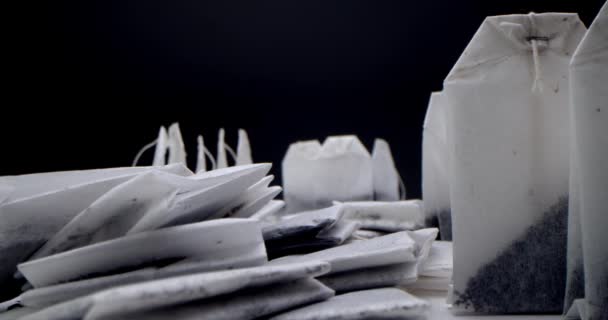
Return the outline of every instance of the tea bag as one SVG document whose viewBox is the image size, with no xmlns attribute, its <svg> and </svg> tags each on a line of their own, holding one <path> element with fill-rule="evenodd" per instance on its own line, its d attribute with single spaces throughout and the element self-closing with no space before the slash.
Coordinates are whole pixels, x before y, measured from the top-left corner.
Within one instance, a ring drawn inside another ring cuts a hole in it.
<svg viewBox="0 0 608 320">
<path fill-rule="evenodd" d="M 331 274 L 341 272 L 372 267 L 416 261 L 415 251 L 416 249 L 416 243 L 406 231 L 368 240 L 360 241 L 304 255 L 294 256 L 287 256 L 271 261 L 270 264 L 281 264 L 308 261 L 322 260 L 331 263 Z"/>
<path fill-rule="evenodd" d="M 175 185 L 164 175 L 159 172 L 150 172 L 135 177 L 115 187 L 99 198 L 74 218 L 30 257 L 32 260 L 94 243 L 112 239 L 125 235 L 145 214 L 155 211 L 164 214 L 168 209 L 180 187 Z"/>
<path fill-rule="evenodd" d="M 449 173 L 447 123 L 447 105 L 441 92 L 434 92 L 431 96 L 423 127 L 423 150 L 422 181 L 423 197 L 426 220 L 426 224 L 430 226 L 439 226 L 442 241 L 443 240 L 452 241 L 449 178 Z"/>
<path fill-rule="evenodd" d="M 250 218 L 258 220 L 269 221 L 275 221 L 278 219 L 277 215 L 284 207 L 286 203 L 282 200 L 271 200 L 263 207 L 251 216 Z"/>
<path fill-rule="evenodd" d="M 283 178 L 284 196 L 289 212 L 295 212 L 321 208 L 330 206 L 334 200 L 338 201 L 373 200 L 373 180 L 371 156 L 356 136 L 334 136 L 327 138 L 322 146 L 318 141 L 307 141 L 291 144 L 283 160 L 282 166 Z"/>
<path fill-rule="evenodd" d="M 212 218 L 231 217 L 248 218 L 263 207 L 270 201 L 276 197 L 282 190 L 282 188 L 277 186 L 272 187 L 268 187 L 270 183 L 275 177 L 271 175 L 266 177 L 265 177 L 255 184 L 247 189 L 237 200 L 218 212 L 217 214 L 212 216 Z"/>
<path fill-rule="evenodd" d="M 251 154 L 251 149 L 249 139 L 247 133 L 244 129 L 239 129 L 238 134 L 238 140 L 236 158 L 236 165 L 241 165 L 254 163 L 253 162 Z"/>
<path fill-rule="evenodd" d="M 226 154 L 225 133 L 225 129 L 221 128 L 218 133 L 217 151 L 216 160 L 216 164 L 218 169 L 228 167 L 228 162 Z"/>
<path fill-rule="evenodd" d="M 326 301 L 318 303 L 281 314 L 271 318 L 271 320 L 317 320 L 326 319 L 339 320 L 388 319 L 395 320 L 424 319 L 431 305 L 425 301 L 417 298 L 402 290 L 394 288 L 382 288 L 377 289 L 353 292 L 336 296 Z"/>
<path fill-rule="evenodd" d="M 35 288 L 109 273 L 130 268 L 140 267 L 147 264 L 181 258 L 196 257 L 211 251 L 216 252 L 220 255 L 222 249 L 242 245 L 243 238 L 231 235 L 240 234 L 255 237 L 260 234 L 257 241 L 251 244 L 262 242 L 259 226 L 256 222 L 242 219 L 222 219 L 186 225 L 130 235 L 113 240 L 102 242 L 31 261 L 19 265 L 19 270 Z"/>
<path fill-rule="evenodd" d="M 123 315 L 115 319 L 160 319 L 167 319 L 184 320 L 189 319 L 240 320 L 255 319 L 299 307 L 326 300 L 334 295 L 333 291 L 315 279 L 310 278 L 277 284 L 264 287 L 238 291 L 229 295 L 205 300 L 191 302 L 183 305 L 137 313 Z"/>
<path fill-rule="evenodd" d="M 289 218 L 285 218 L 275 223 L 270 223 L 265 225 L 262 230 L 268 253 L 270 259 L 290 254 L 306 253 L 326 248 L 330 245 L 326 243 L 320 243 L 317 236 L 320 232 L 333 226 L 340 220 L 342 213 L 340 206 L 333 206 L 328 208 L 300 213 Z"/>
<path fill-rule="evenodd" d="M 187 193 L 177 195 L 173 205 L 168 212 L 155 214 L 148 214 L 138 221 L 136 225 L 128 233 L 133 233 L 165 227 L 190 223 L 207 220 L 214 214 L 238 200 L 241 194 L 251 186 L 258 182 L 267 174 L 271 167 L 271 164 L 255 164 L 221 169 L 208 172 L 211 176 L 217 171 L 232 172 L 230 179 L 207 188 Z"/>
<path fill-rule="evenodd" d="M 416 242 L 415 252 L 416 260 L 407 262 L 355 270 L 329 274 L 321 277 L 318 279 L 337 292 L 343 293 L 358 290 L 394 286 L 406 285 L 416 282 L 419 272 L 419 266 L 425 262 L 428 256 L 432 244 L 438 233 L 437 229 L 425 229 L 416 231 L 409 232 L 410 237 Z"/>
<path fill-rule="evenodd" d="M 401 185 L 399 174 L 395 166 L 391 151 L 388 143 L 382 139 L 375 139 L 371 157 L 372 161 L 374 196 L 375 201 L 397 201 L 400 199 L 405 199 L 405 189 L 403 189 L 403 194 L 401 197 L 399 191 Z"/>
<path fill-rule="evenodd" d="M 153 165 L 156 166 L 165 165 L 167 162 L 166 154 L 169 147 L 168 142 L 169 138 L 165 126 L 160 126 L 159 133 L 156 141 L 155 154 L 154 152 Z"/>
<path fill-rule="evenodd" d="M 382 202 L 375 201 L 347 202 L 342 203 L 334 202 L 336 204 L 342 204 L 344 215 L 344 219 L 352 220 L 360 222 L 362 229 L 373 230 L 388 232 L 393 232 L 418 229 L 424 226 L 424 212 L 421 200 L 408 200 L 406 201 Z"/>
<path fill-rule="evenodd" d="M 196 273 L 244 268 L 263 265 L 267 262 L 267 258 L 264 243 L 259 241 L 259 235 L 254 233 L 241 233 L 239 237 L 242 243 L 236 246 L 226 248 L 221 252 L 217 252 L 211 247 L 203 248 L 199 255 L 176 262 L 163 267 L 150 267 L 122 273 L 69 282 L 29 290 L 20 295 L 20 305 L 31 307 L 43 307 L 69 300 L 106 289 L 118 286 L 146 281 Z"/>
<path fill-rule="evenodd" d="M 168 163 L 179 163 L 186 164 L 186 155 L 185 148 L 180 129 L 178 123 L 173 123 L 168 130 L 168 144 L 169 156 Z"/>
<path fill-rule="evenodd" d="M 87 320 L 102 319 L 111 319 L 121 315 L 172 306 L 232 293 L 240 290 L 312 277 L 321 275 L 329 271 L 330 266 L 324 262 L 304 262 L 306 263 L 289 264 L 277 266 L 265 266 L 250 268 L 206 273 L 174 277 L 117 287 L 55 305 L 24 317 L 23 320 L 29 320 L 42 319 L 46 320 L 65 319 L 78 319 L 83 318 Z"/>
<path fill-rule="evenodd" d="M 450 152 L 450 203 L 452 215 L 454 248 L 454 309 L 492 313 L 541 313 L 562 312 L 565 280 L 569 176 L 569 96 L 568 67 L 570 56 L 586 30 L 576 14 L 549 13 L 533 14 L 497 16 L 486 19 L 444 82 L 443 99 L 449 100 L 448 127 L 452 148 Z"/>
<path fill-rule="evenodd" d="M 608 4 L 605 3 L 575 53 L 570 66 L 572 96 L 573 128 L 576 141 L 575 146 L 572 150 L 577 155 L 579 175 L 580 224 L 581 228 L 583 260 L 584 264 L 585 299 L 578 304 L 578 310 L 582 319 L 608 319 L 608 238 L 606 231 L 608 224 L 608 205 L 606 201 L 608 194 L 608 118 L 608 93 L 605 86 L 608 81 Z"/>
<path fill-rule="evenodd" d="M 139 173 L 152 170 L 148 168 L 127 168 L 57 173 L 47 173 L 3 178 L 16 188 L 0 207 L 0 258 L 0 281 L 3 285 L 3 293 L 8 292 L 13 285 L 10 281 L 18 263 L 24 260 L 76 215 L 109 190 L 133 177 Z M 160 170 L 179 173 L 186 169 L 181 165 L 173 165 L 157 169 Z M 78 177 L 80 172 L 86 178 Z M 44 185 L 48 186 L 36 186 L 36 184 Z"/>
<path fill-rule="evenodd" d="M 451 280 L 453 267 L 452 258 L 452 242 L 444 241 L 437 241 L 433 242 L 427 258 L 418 265 L 418 277 L 416 281 L 405 285 L 406 288 L 411 289 L 441 291 L 448 291 Z"/>
</svg>

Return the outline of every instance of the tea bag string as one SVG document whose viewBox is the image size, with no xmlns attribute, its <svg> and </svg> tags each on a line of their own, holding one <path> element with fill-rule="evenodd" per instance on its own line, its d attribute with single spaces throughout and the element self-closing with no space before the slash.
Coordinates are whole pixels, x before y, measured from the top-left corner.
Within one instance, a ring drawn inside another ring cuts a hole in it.
<svg viewBox="0 0 608 320">
<path fill-rule="evenodd" d="M 541 94 L 543 90 L 542 81 L 542 74 L 540 62 L 538 43 L 542 38 L 537 36 L 536 33 L 535 13 L 531 12 L 533 13 L 528 14 L 531 26 L 531 31 L 534 35 L 528 38 L 531 44 L 532 48 L 534 68 L 534 80 L 532 90 L 534 92 L 541 92 Z"/>
<path fill-rule="evenodd" d="M 231 148 L 228 144 L 224 144 L 224 148 L 231 156 L 234 162 L 235 164 L 237 160 L 237 156 L 235 150 Z"/>
<path fill-rule="evenodd" d="M 203 147 L 203 151 L 206 157 L 210 160 L 211 164 L 211 169 L 214 170 L 217 168 L 217 164 L 216 161 L 210 151 L 204 146 Z"/>
<path fill-rule="evenodd" d="M 155 139 L 155 140 L 147 144 L 139 150 L 139 151 L 136 155 L 133 161 L 132 166 L 135 167 L 139 161 L 144 152 L 153 147 L 157 144 L 158 140 L 159 139 Z"/>
</svg>

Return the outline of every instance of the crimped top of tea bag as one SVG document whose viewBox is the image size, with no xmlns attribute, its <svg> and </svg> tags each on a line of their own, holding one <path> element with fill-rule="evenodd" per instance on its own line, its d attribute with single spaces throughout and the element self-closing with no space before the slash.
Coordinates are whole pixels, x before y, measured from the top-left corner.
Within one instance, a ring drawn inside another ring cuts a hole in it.
<svg viewBox="0 0 608 320">
<path fill-rule="evenodd" d="M 318 140 L 314 140 L 302 141 L 291 144 L 286 154 L 285 159 L 292 157 L 302 158 L 311 160 L 331 158 L 347 154 L 361 155 L 369 158 L 371 157 L 368 151 L 365 147 L 355 135 L 343 135 L 341 136 L 331 136 L 326 139 L 322 145 Z"/>
<path fill-rule="evenodd" d="M 487 17 L 482 24 L 453 68 L 445 81 L 448 82 L 469 75 L 482 66 L 497 65 L 515 55 L 528 55 L 532 57 L 535 51 L 541 56 L 550 52 L 562 56 L 569 57 L 573 54 L 586 31 L 586 28 L 576 13 L 543 13 L 539 14 L 532 13 L 528 14 L 503 15 Z"/>
</svg>

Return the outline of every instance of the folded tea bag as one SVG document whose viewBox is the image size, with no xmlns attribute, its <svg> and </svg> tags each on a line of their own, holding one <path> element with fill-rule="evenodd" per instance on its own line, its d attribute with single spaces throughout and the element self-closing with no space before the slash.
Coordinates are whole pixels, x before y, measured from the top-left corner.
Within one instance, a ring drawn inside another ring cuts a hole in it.
<svg viewBox="0 0 608 320">
<path fill-rule="evenodd" d="M 116 238 L 124 235 L 146 214 L 151 212 L 166 213 L 179 190 L 178 186 L 172 184 L 170 179 L 160 172 L 149 172 L 135 177 L 115 187 L 100 197 L 73 219 L 32 255 L 29 259 L 35 259 L 102 241 Z"/>
<path fill-rule="evenodd" d="M 281 314 L 271 318 L 273 320 L 316 320 L 329 319 L 336 320 L 381 319 L 401 320 L 418 319 L 424 319 L 427 312 L 430 307 L 429 303 L 413 296 L 402 290 L 394 288 L 383 288 L 378 289 L 359 291 L 336 296 L 326 301 L 318 303 Z"/>
<path fill-rule="evenodd" d="M 319 280 L 337 292 L 348 292 L 358 290 L 411 284 L 417 280 L 420 267 L 426 260 L 432 244 L 438 233 L 437 229 L 425 229 L 416 231 L 409 232 L 410 237 L 415 240 L 416 244 L 415 252 L 416 260 L 407 262 L 375 267 L 359 269 L 337 273 L 333 273 L 320 277 Z"/>
<path fill-rule="evenodd" d="M 405 201 L 383 202 L 374 201 L 348 202 L 341 203 L 335 202 L 333 203 L 342 205 L 344 214 L 344 219 L 359 221 L 362 229 L 392 232 L 407 230 L 413 230 L 424 226 L 424 209 L 420 200 L 409 200 Z"/>
<path fill-rule="evenodd" d="M 179 163 L 186 164 L 186 155 L 185 148 L 180 129 L 178 123 L 173 123 L 168 130 L 168 148 L 169 154 L 168 163 Z"/>
<path fill-rule="evenodd" d="M 263 207 L 251 216 L 250 218 L 258 220 L 271 221 L 275 221 L 278 219 L 277 215 L 285 206 L 285 202 L 282 200 L 272 200 Z"/>
<path fill-rule="evenodd" d="M 210 299 L 197 301 L 182 305 L 166 308 L 151 310 L 144 312 L 127 314 L 112 319 L 159 319 L 166 319 L 170 318 L 175 320 L 200 319 L 229 320 L 240 320 L 255 319 L 299 307 L 326 300 L 334 295 L 333 291 L 316 280 L 310 278 L 263 287 L 239 291 L 228 295 Z"/>
<path fill-rule="evenodd" d="M 452 215 L 454 248 L 454 309 L 493 313 L 540 313 L 561 312 L 563 305 L 565 278 L 570 139 L 568 63 L 586 29 L 576 14 L 549 13 L 532 15 L 513 15 L 489 17 L 485 20 L 444 82 L 442 98 L 448 100 L 448 131 L 453 149 L 450 154 L 450 203 Z"/>
<path fill-rule="evenodd" d="M 272 266 L 265 266 L 250 268 L 206 273 L 174 277 L 117 287 L 55 305 L 22 318 L 24 320 L 42 319 L 46 320 L 65 319 L 82 319 L 88 320 L 101 319 L 112 319 L 122 314 L 126 314 L 187 303 L 192 301 L 214 297 L 231 293 L 244 289 L 297 280 L 321 275 L 329 271 L 330 265 L 324 262 L 305 262 L 301 263 Z"/>
<path fill-rule="evenodd" d="M 14 191 L 0 207 L 0 258 L 0 281 L 3 285 L 3 292 L 9 292 L 10 285 L 9 280 L 16 270 L 17 264 L 25 259 L 76 215 L 109 190 L 139 173 L 152 170 L 148 168 L 129 168 L 58 173 L 49 173 L 9 177 L 4 177 L 5 181 L 9 181 L 15 187 Z M 157 169 L 172 172 L 183 172 L 185 168 L 181 165 L 173 165 Z M 35 186 L 37 180 L 39 184 L 48 184 L 48 186 Z M 90 181 L 78 176 L 80 172 Z"/>
<path fill-rule="evenodd" d="M 236 165 L 241 165 L 254 163 L 253 162 L 251 154 L 251 149 L 249 139 L 247 133 L 244 129 L 239 129 L 238 134 L 238 140 L 236 158 Z"/>
<path fill-rule="evenodd" d="M 270 183 L 274 178 L 273 174 L 269 176 L 265 177 L 242 193 L 238 199 L 231 203 L 226 207 L 220 210 L 210 218 L 234 217 L 243 218 L 248 218 L 256 212 L 261 209 L 270 201 L 276 197 L 282 190 L 282 188 L 277 186 L 268 187 Z"/>
<path fill-rule="evenodd" d="M 374 199 L 377 201 L 397 201 L 400 199 L 405 199 L 405 190 L 403 190 L 403 194 L 400 198 L 399 190 L 400 186 L 400 179 L 399 174 L 395 166 L 391 151 L 388 143 L 382 139 L 375 139 L 371 157 L 372 161 L 373 182 L 374 192 Z"/>
<path fill-rule="evenodd" d="M 606 85 L 608 81 L 608 4 L 605 4 L 574 54 L 570 67 L 572 98 L 573 126 L 576 148 L 572 149 L 578 156 L 579 183 L 580 217 L 584 266 L 585 298 L 578 306 L 582 319 L 608 319 L 608 245 L 608 237 L 606 233 L 608 225 L 608 168 L 608 93 Z"/>
<path fill-rule="evenodd" d="M 404 231 L 368 240 L 359 241 L 328 249 L 304 255 L 292 256 L 287 256 L 271 261 L 270 264 L 281 264 L 305 261 L 313 261 L 318 260 L 331 262 L 331 274 L 335 273 L 365 268 L 416 261 L 415 250 L 416 252 L 416 243 L 408 233 Z"/>
<path fill-rule="evenodd" d="M 427 225 L 432 226 L 439 226 L 441 234 L 441 238 L 448 241 L 452 241 L 449 187 L 449 172 L 447 130 L 447 104 L 441 92 L 432 93 L 423 126 L 422 179 L 423 199 Z"/>
<path fill-rule="evenodd" d="M 284 195 L 288 211 L 293 212 L 329 207 L 333 201 L 373 200 L 373 185 L 372 162 L 368 152 L 356 136 L 335 136 L 327 138 L 322 146 L 318 141 L 307 141 L 291 144 L 283 160 L 282 166 Z"/>
<path fill-rule="evenodd" d="M 29 307 L 44 307 L 117 286 L 170 277 L 205 272 L 236 269 L 263 265 L 268 262 L 264 243 L 259 241 L 259 234 L 251 233 L 241 233 L 239 238 L 242 243 L 225 249 L 221 252 L 217 252 L 211 247 L 204 247 L 198 256 L 185 259 L 163 267 L 150 267 L 128 272 L 75 281 L 28 290 L 19 297 L 20 304 Z"/>
<path fill-rule="evenodd" d="M 269 258 L 274 258 L 291 254 L 306 253 L 326 248 L 332 245 L 325 242 L 320 242 L 317 236 L 320 232 L 331 227 L 337 223 L 342 216 L 342 211 L 340 206 L 333 206 L 328 208 L 299 213 L 288 218 L 284 218 L 276 223 L 269 223 L 264 226 L 262 230 L 266 245 Z"/>
<path fill-rule="evenodd" d="M 221 128 L 218 133 L 216 164 L 218 169 L 228 167 L 228 162 L 226 154 L 225 133 L 225 129 Z"/>
<path fill-rule="evenodd" d="M 107 273 L 127 268 L 133 268 L 143 265 L 170 259 L 194 257 L 213 251 L 219 254 L 225 249 L 240 245 L 243 239 L 231 235 L 240 234 L 256 237 L 260 232 L 258 224 L 254 221 L 242 219 L 222 219 L 180 226 L 135 234 L 108 241 L 102 242 L 31 261 L 19 265 L 19 270 L 35 288 Z M 261 235 L 255 243 L 262 243 Z"/>
<path fill-rule="evenodd" d="M 238 200 L 242 193 L 248 188 L 261 180 L 267 174 L 271 167 L 271 164 L 253 164 L 247 165 L 220 169 L 208 172 L 208 176 L 213 176 L 217 171 L 224 172 L 230 172 L 229 179 L 215 185 L 199 190 L 178 195 L 169 211 L 162 213 L 145 215 L 128 233 L 132 233 L 155 229 L 163 227 L 172 226 L 196 222 L 206 220 L 212 218 L 214 214 Z"/>
<path fill-rule="evenodd" d="M 339 245 L 351 237 L 354 232 L 360 227 L 360 223 L 358 221 L 354 221 L 341 219 L 338 222 L 331 226 L 326 228 L 317 234 L 315 238 L 322 242 L 332 246 Z"/>
</svg>

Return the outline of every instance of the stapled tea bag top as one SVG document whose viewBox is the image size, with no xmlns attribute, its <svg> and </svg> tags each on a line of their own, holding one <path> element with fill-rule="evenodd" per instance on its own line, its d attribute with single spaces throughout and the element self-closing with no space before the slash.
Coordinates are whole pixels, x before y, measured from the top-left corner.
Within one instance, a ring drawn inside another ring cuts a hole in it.
<svg viewBox="0 0 608 320">
<path fill-rule="evenodd" d="M 433 92 L 430 98 L 429 104 L 423 126 L 423 146 L 422 183 L 424 206 L 427 224 L 432 226 L 439 225 L 442 240 L 452 240 L 450 203 L 449 190 L 449 173 L 447 123 L 447 104 L 442 97 L 442 92 Z"/>
<path fill-rule="evenodd" d="M 585 288 L 585 300 L 578 310 L 588 315 L 588 319 L 608 319 L 608 237 L 606 231 L 608 227 L 608 64 L 608 2 L 603 7 L 574 55 L 570 69 L 572 96 L 573 126 L 578 154 L 580 213 L 580 219 L 583 253 Z"/>
<path fill-rule="evenodd" d="M 569 82 L 568 64 L 586 29 L 576 14 L 556 13 L 494 16 L 485 20 L 444 82 L 443 98 L 448 100 L 448 135 L 453 146 L 450 156 L 450 202 L 452 213 L 454 249 L 454 304 L 456 308 L 480 312 L 505 313 L 562 312 L 566 267 L 566 249 L 570 143 Z"/>
<path fill-rule="evenodd" d="M 333 200 L 341 201 L 358 200 L 372 200 L 374 192 L 373 185 L 372 163 L 370 154 L 356 136 L 335 136 L 327 138 L 322 146 L 317 140 L 300 142 L 290 145 L 282 164 L 284 193 L 288 211 L 293 212 L 321 208 L 331 206 Z"/>
</svg>

